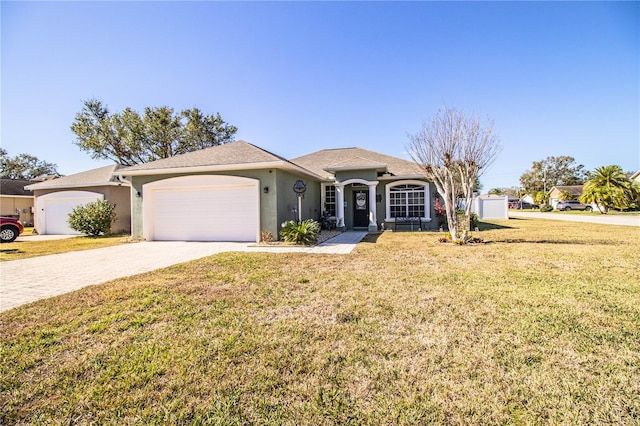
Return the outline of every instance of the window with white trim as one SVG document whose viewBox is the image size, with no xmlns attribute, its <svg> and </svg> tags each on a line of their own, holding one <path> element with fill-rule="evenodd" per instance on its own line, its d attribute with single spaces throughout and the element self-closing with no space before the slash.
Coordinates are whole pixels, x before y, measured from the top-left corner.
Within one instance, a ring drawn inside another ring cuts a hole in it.
<svg viewBox="0 0 640 426">
<path fill-rule="evenodd" d="M 402 217 L 425 217 L 425 185 L 407 184 L 394 186 L 389 188 L 389 200 L 388 198 L 391 218 Z"/>
<path fill-rule="evenodd" d="M 325 185 L 325 200 L 324 204 L 325 208 L 324 210 L 327 216 L 336 216 L 336 189 L 334 185 Z"/>
</svg>

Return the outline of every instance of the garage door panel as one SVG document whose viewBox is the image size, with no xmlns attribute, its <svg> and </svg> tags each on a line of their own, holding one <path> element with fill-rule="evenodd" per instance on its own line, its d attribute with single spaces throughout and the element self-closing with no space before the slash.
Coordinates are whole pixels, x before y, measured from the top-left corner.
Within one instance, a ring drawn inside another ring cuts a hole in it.
<svg viewBox="0 0 640 426">
<path fill-rule="evenodd" d="M 60 201 L 52 200 L 47 203 L 45 211 L 47 228 L 45 232 L 48 234 L 61 234 L 59 235 L 68 234 L 78 234 L 80 233 L 71 229 L 68 223 L 68 214 L 71 213 L 76 206 L 76 203 L 71 201 Z"/>
<path fill-rule="evenodd" d="M 38 230 L 41 234 L 48 235 L 80 235 L 80 233 L 70 228 L 68 221 L 69 214 L 76 208 L 91 202 L 100 201 L 104 199 L 103 194 L 86 191 L 62 191 L 40 196 L 37 201 L 38 207 Z"/>
<path fill-rule="evenodd" d="M 186 187 L 182 179 L 176 178 L 168 180 L 168 187 L 163 187 L 159 181 L 150 192 L 150 197 L 153 201 L 148 207 L 153 211 L 146 217 L 152 222 L 144 224 L 150 232 L 145 231 L 145 237 L 149 239 L 162 240 L 223 241 L 256 241 L 259 218 L 258 187 L 257 181 L 251 179 L 233 177 L 237 180 L 242 179 L 250 183 L 241 185 L 224 185 L 226 176 L 218 176 L 200 180 L 205 181 L 207 185 Z"/>
</svg>

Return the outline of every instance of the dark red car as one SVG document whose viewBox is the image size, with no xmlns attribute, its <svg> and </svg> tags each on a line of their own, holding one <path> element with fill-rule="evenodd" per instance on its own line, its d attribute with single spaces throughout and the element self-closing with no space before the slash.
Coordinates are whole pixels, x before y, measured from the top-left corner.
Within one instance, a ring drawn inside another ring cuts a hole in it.
<svg viewBox="0 0 640 426">
<path fill-rule="evenodd" d="M 7 242 L 13 242 L 24 230 L 23 226 L 17 219 L 6 217 L 0 217 L 0 242 L 4 243 Z"/>
</svg>

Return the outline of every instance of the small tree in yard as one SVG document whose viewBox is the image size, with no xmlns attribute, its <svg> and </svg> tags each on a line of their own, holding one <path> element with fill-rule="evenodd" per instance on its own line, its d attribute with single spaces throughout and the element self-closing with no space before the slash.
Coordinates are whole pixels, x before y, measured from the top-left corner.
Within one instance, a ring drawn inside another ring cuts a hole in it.
<svg viewBox="0 0 640 426">
<path fill-rule="evenodd" d="M 444 200 L 448 227 L 453 241 L 468 239 L 467 230 L 463 231 L 461 236 L 458 235 L 459 226 L 456 212 L 457 196 L 462 196 L 466 201 L 464 216 L 468 222 L 470 218 L 473 194 L 475 181 L 495 160 L 500 150 L 499 140 L 493 133 L 493 122 L 489 121 L 485 128 L 478 118 L 466 116 L 456 109 L 441 110 L 432 118 L 430 123 L 425 122 L 418 133 L 410 136 L 409 152 L 414 161 L 422 167 L 428 179 L 432 180 Z"/>
<path fill-rule="evenodd" d="M 98 201 L 89 203 L 83 206 L 76 207 L 69 215 L 68 222 L 71 228 L 79 232 L 92 236 L 96 236 L 105 235 L 109 233 L 112 225 L 116 217 L 115 206 L 106 201 Z"/>
<path fill-rule="evenodd" d="M 534 201 L 536 205 L 542 206 L 547 204 L 549 200 L 549 194 L 543 191 L 536 191 L 534 195 Z"/>
</svg>

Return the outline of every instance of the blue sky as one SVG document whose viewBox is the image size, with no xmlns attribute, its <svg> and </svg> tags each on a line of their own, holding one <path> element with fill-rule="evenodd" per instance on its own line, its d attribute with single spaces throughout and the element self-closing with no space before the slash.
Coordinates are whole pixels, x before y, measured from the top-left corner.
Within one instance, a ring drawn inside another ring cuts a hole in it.
<svg viewBox="0 0 640 426">
<path fill-rule="evenodd" d="M 550 156 L 569 155 L 588 170 L 614 163 L 631 172 L 640 169 L 640 2 L 631 2 L 161 2 L 2 2 L 1 10 L 1 145 L 11 156 L 26 152 L 58 165 L 58 171 L 66 175 L 109 164 L 77 149 L 70 127 L 85 99 L 99 98 L 113 111 L 165 105 L 179 109 L 198 107 L 206 113 L 217 113 L 239 128 L 237 137 L 289 159 L 321 149 L 356 146 L 407 159 L 408 137 L 443 106 L 458 108 L 468 113 L 493 118 L 503 149 L 495 164 L 481 179 L 484 188 L 519 186 L 519 177 L 536 161 Z"/>
</svg>

